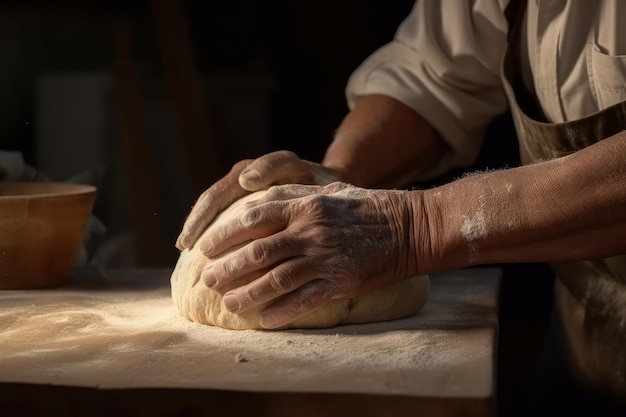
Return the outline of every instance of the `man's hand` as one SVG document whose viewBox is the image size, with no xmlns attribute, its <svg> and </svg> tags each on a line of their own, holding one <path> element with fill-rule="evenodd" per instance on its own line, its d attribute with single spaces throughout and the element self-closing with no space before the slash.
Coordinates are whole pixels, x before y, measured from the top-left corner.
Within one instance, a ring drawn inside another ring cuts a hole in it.
<svg viewBox="0 0 626 417">
<path fill-rule="evenodd" d="M 224 297 L 224 303 L 231 312 L 240 313 L 267 302 L 274 301 L 260 316 L 261 325 L 266 328 L 279 328 L 336 298 L 351 297 L 417 274 L 417 263 L 414 247 L 413 213 L 406 191 L 368 190 L 341 183 L 334 183 L 327 186 L 288 185 L 272 187 L 261 199 L 249 202 L 241 216 L 210 231 L 198 244 L 205 255 L 213 257 L 238 244 L 251 242 L 221 258 L 204 271 L 202 277 L 206 285 L 215 289 L 231 284 L 239 278 L 252 272 L 270 269 L 264 275 L 244 286 L 230 290 Z"/>
<path fill-rule="evenodd" d="M 303 160 L 296 156 L 293 152 L 285 151 L 277 151 L 260 157 L 254 160 L 244 160 L 236 163 L 228 174 L 213 185 L 200 196 L 186 220 L 181 233 L 177 239 L 176 246 L 179 250 L 192 247 L 208 224 L 212 222 L 217 215 L 235 201 L 247 194 L 263 189 L 275 184 L 288 184 L 292 183 L 324 185 L 339 180 L 338 173 L 326 168 L 319 164 Z"/>
</svg>

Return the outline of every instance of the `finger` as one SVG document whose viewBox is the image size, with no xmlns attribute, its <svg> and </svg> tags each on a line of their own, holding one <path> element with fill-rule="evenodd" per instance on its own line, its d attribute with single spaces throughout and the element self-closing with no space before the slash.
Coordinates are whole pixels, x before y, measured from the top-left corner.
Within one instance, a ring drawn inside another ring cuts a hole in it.
<svg viewBox="0 0 626 417">
<path fill-rule="evenodd" d="M 277 266 L 262 276 L 246 285 L 230 291 L 224 295 L 224 303 L 227 309 L 234 313 L 242 313 L 260 305 L 297 289 L 313 279 L 311 265 L 304 257 L 298 257 L 289 260 Z"/>
<path fill-rule="evenodd" d="M 200 249 L 203 254 L 208 257 L 213 257 L 236 245 L 242 244 L 250 240 L 259 239 L 276 233 L 284 229 L 289 222 L 290 215 L 288 207 L 285 202 L 273 202 L 248 209 L 245 209 L 240 216 L 231 219 L 221 224 L 212 226 L 200 243 Z"/>
<path fill-rule="evenodd" d="M 292 294 L 279 301 L 261 313 L 259 320 L 261 326 L 266 329 L 275 329 L 283 327 L 323 306 L 339 294 L 336 283 L 327 280 L 317 279 L 306 284 Z"/>
<path fill-rule="evenodd" d="M 207 226 L 213 221 L 217 214 L 234 202 L 248 193 L 239 186 L 238 179 L 241 172 L 250 164 L 251 160 L 244 160 L 235 164 L 231 170 L 226 176 L 219 180 L 201 195 L 192 209 L 184 224 L 181 232 L 177 239 L 176 246 L 179 250 L 187 249 L 193 247 L 199 237 Z"/>
<path fill-rule="evenodd" d="M 315 182 L 313 176 L 309 171 L 310 165 L 298 157 L 295 153 L 288 151 L 276 151 L 258 158 L 251 163 L 241 174 L 239 178 L 239 183 L 241 187 L 249 191 L 254 191 L 269 187 L 274 184 L 299 183 L 311 184 Z"/>
<path fill-rule="evenodd" d="M 247 202 L 244 207 L 247 209 L 253 208 L 269 202 L 290 200 L 315 194 L 319 194 L 324 192 L 323 189 L 315 185 L 310 185 L 290 184 L 288 185 L 276 185 L 271 187 L 264 193 L 254 200 Z"/>
<path fill-rule="evenodd" d="M 301 251 L 300 245 L 283 232 L 280 232 L 265 238 L 252 241 L 243 247 L 214 262 L 206 269 L 202 273 L 202 278 L 205 284 L 210 287 L 216 289 L 221 288 L 230 284 L 236 280 L 251 273 L 268 268 L 273 265 L 295 257 L 299 255 Z"/>
</svg>

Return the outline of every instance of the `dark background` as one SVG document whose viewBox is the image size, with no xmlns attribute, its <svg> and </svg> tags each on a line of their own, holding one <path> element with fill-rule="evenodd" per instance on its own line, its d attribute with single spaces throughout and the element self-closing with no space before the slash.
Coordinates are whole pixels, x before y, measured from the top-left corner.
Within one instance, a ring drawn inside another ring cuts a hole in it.
<svg viewBox="0 0 626 417">
<path fill-rule="evenodd" d="M 304 158 L 319 159 L 346 110 L 343 90 L 349 75 L 371 52 L 391 39 L 398 25 L 410 11 L 413 2 L 409 0 L 386 2 L 381 0 L 305 1 L 277 1 L 265 2 L 249 0 L 195 1 L 182 2 L 198 71 L 204 75 L 238 74 L 245 78 L 263 75 L 271 79 L 269 149 L 292 149 Z M 1 119 L 0 144 L 5 148 L 21 150 L 29 162 L 36 164 L 37 126 L 34 122 L 36 111 L 36 82 L 41 75 L 111 72 L 116 54 L 110 28 L 118 20 L 130 21 L 134 27 L 133 44 L 133 60 L 144 77 L 163 77 L 163 59 L 155 39 L 155 25 L 148 1 L 56 1 L 3 2 L 0 46 L 3 55 L 1 89 L 4 98 Z"/>
<path fill-rule="evenodd" d="M 107 228 L 109 239 L 147 229 L 141 213 L 159 214 L 160 237 L 149 240 L 154 249 L 123 260 L 119 255 L 91 253 L 107 264 L 170 265 L 178 256 L 172 244 L 195 198 L 240 159 L 251 158 L 272 150 L 289 149 L 306 159 L 319 161 L 347 110 L 343 92 L 349 75 L 372 51 L 391 40 L 397 27 L 414 5 L 411 0 L 275 1 L 265 2 L 248 0 L 171 2 L 159 1 L 4 1 L 0 7 L 0 149 L 21 151 L 26 161 L 57 181 L 74 180 L 76 175 L 85 174 L 78 181 L 95 183 L 100 191 L 94 212 Z M 180 60 L 176 53 L 187 48 L 190 52 L 188 60 Z M 120 35 L 130 51 L 121 59 Z M 116 67 L 127 74 L 123 81 L 116 80 Z M 190 72 L 199 75 L 195 82 L 188 82 Z M 179 97 L 174 92 L 190 90 Z"/>
</svg>

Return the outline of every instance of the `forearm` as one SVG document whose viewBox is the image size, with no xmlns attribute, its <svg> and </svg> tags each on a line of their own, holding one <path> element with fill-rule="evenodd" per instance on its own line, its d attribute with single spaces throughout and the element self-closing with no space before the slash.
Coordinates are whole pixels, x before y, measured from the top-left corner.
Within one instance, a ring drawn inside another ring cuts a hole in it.
<svg viewBox="0 0 626 417">
<path fill-rule="evenodd" d="M 407 106 L 392 98 L 380 95 L 372 95 L 363 98 L 345 118 L 338 129 L 334 140 L 327 152 L 323 161 L 323 165 L 339 172 L 342 181 L 365 187 L 398 187 L 404 185 L 411 177 L 432 167 L 439 161 L 447 148 L 428 123 Z"/>
<path fill-rule="evenodd" d="M 421 209 L 414 203 L 415 217 L 425 219 L 420 227 L 428 229 L 428 256 L 424 252 L 424 248 L 415 247 L 416 254 L 427 260 L 421 267 L 426 272 L 478 264 L 529 261 L 558 261 L 597 258 L 626 253 L 626 135 L 620 134 L 564 158 L 513 169 L 470 176 L 414 196 L 425 207 Z"/>
</svg>

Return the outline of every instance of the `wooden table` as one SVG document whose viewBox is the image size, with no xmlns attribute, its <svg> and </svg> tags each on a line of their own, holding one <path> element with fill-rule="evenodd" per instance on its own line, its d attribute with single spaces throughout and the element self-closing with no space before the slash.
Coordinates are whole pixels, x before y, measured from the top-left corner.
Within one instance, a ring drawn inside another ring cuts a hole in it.
<svg viewBox="0 0 626 417">
<path fill-rule="evenodd" d="M 95 269 L 80 270 L 70 285 L 54 290 L 0 292 L 0 415 L 177 415 L 220 415 L 289 416 L 352 415 L 487 416 L 495 414 L 495 375 L 497 332 L 497 293 L 501 272 L 494 268 L 477 268 L 432 275 L 430 301 L 418 315 L 401 320 L 317 330 L 267 331 L 233 331 L 195 324 L 182 319 L 175 310 L 169 296 L 169 270 L 128 270 L 103 273 Z"/>
</svg>

